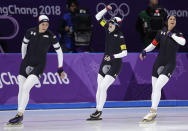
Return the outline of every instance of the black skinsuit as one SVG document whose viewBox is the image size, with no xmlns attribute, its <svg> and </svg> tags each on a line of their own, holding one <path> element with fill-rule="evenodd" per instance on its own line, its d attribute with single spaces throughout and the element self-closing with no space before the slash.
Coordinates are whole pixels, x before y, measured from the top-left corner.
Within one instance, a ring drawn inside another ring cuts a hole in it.
<svg viewBox="0 0 188 131">
<path fill-rule="evenodd" d="M 36 27 L 28 30 L 27 31 L 23 41 L 26 44 L 28 44 L 26 55 L 22 61 L 20 68 L 20 70 L 19 74 L 24 76 L 26 77 L 31 74 L 33 74 L 39 77 L 41 76 L 44 71 L 46 63 L 46 56 L 50 46 L 53 44 L 59 43 L 55 35 L 49 30 L 43 33 L 39 33 L 39 31 L 38 27 Z M 61 47 L 57 48 L 58 49 Z M 29 42 L 26 42 L 27 41 Z"/>
<path fill-rule="evenodd" d="M 119 31 L 119 27 L 116 27 L 114 31 L 110 33 L 108 30 L 109 23 L 107 22 L 104 19 L 100 21 L 100 24 L 104 27 L 106 31 L 105 44 L 105 51 L 102 63 L 101 64 L 99 71 L 99 75 L 100 74 L 104 77 L 105 75 L 109 75 L 115 78 L 116 78 L 119 73 L 120 73 L 122 65 L 122 59 L 120 58 L 115 58 L 109 61 L 104 60 L 104 57 L 107 56 L 111 56 L 115 54 L 121 53 L 123 51 L 121 50 L 126 50 L 126 47 L 124 38 L 123 33 Z"/>
<path fill-rule="evenodd" d="M 159 30 L 153 42 L 151 42 L 155 45 L 160 44 L 159 54 L 158 54 L 157 58 L 153 67 L 152 76 L 157 77 L 157 79 L 160 74 L 163 74 L 169 77 L 171 77 L 172 74 L 176 66 L 176 54 L 179 48 L 179 44 L 172 38 L 167 35 L 167 28 L 165 27 L 161 30 Z M 177 36 L 182 37 L 183 37 L 183 34 L 179 32 L 174 29 L 171 32 L 176 34 Z"/>
</svg>

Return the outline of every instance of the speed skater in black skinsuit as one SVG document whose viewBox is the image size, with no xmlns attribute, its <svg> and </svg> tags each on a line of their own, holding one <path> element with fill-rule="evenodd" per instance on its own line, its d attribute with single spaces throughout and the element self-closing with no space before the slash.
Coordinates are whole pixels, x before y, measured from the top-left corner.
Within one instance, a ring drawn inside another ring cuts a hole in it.
<svg viewBox="0 0 188 131">
<path fill-rule="evenodd" d="M 183 34 L 175 29 L 176 23 L 176 17 L 174 16 L 168 16 L 165 24 L 167 25 L 161 30 L 159 30 L 155 38 L 151 44 L 143 50 L 141 54 L 140 55 L 141 60 L 142 60 L 146 57 L 146 53 L 152 51 L 159 43 L 160 45 L 160 47 L 158 55 L 153 67 L 152 76 L 152 93 L 151 97 L 152 103 L 151 110 L 144 118 L 142 122 L 147 122 L 151 121 L 155 119 L 157 115 L 157 108 L 161 98 L 161 92 L 162 88 L 166 85 L 173 73 L 176 67 L 176 55 L 180 46 L 184 46 L 186 42 L 185 37 L 184 39 Z"/>
<path fill-rule="evenodd" d="M 18 103 L 18 114 L 13 118 L 9 120 L 8 125 L 14 125 L 12 126 L 20 125 L 23 120 L 23 114 L 27 105 L 28 104 L 30 91 L 33 86 L 38 83 L 41 76 L 44 71 L 46 64 L 46 57 L 49 49 L 52 44 L 54 48 L 57 53 L 58 59 L 58 69 L 57 71 L 61 77 L 62 78 L 66 77 L 65 76 L 62 66 L 63 66 L 63 54 L 59 43 L 55 35 L 48 29 L 49 25 L 49 19 L 46 15 L 42 15 L 40 16 L 39 17 L 39 25 L 36 27 L 28 29 L 24 37 L 22 44 L 22 60 L 19 73 L 18 80 L 19 84 Z"/>
<path fill-rule="evenodd" d="M 126 56 L 127 55 L 127 51 L 125 42 L 124 37 L 122 32 L 120 32 L 120 28 L 121 18 L 117 17 L 113 17 L 110 21 L 104 20 L 106 19 L 101 19 L 104 14 L 107 13 L 108 10 L 112 10 L 112 8 L 111 6 L 107 6 L 106 8 L 101 11 L 96 15 L 96 19 L 100 22 L 101 26 L 105 28 L 106 33 L 105 42 L 105 51 L 103 59 L 101 64 L 100 67 L 97 80 L 98 86 L 96 96 L 96 111 L 90 115 L 90 118 L 86 120 L 101 120 L 102 110 L 104 105 L 106 101 L 107 94 L 107 90 L 114 81 L 119 74 L 121 70 L 122 64 L 122 58 Z"/>
</svg>

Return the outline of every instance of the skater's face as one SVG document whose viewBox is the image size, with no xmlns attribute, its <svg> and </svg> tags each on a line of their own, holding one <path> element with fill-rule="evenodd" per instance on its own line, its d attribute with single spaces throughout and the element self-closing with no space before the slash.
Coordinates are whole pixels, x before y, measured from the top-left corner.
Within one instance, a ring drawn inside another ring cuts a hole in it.
<svg viewBox="0 0 188 131">
<path fill-rule="evenodd" d="M 109 29 L 108 27 L 109 32 L 113 32 L 115 29 L 116 28 L 114 24 L 110 22 L 109 25 Z"/>
<path fill-rule="evenodd" d="M 47 22 L 41 22 L 43 23 L 39 24 L 39 32 L 42 33 L 46 32 L 49 26 L 49 23 Z"/>
<path fill-rule="evenodd" d="M 171 30 L 176 26 L 176 18 L 174 16 L 170 16 L 170 18 L 168 20 L 168 29 Z"/>
</svg>

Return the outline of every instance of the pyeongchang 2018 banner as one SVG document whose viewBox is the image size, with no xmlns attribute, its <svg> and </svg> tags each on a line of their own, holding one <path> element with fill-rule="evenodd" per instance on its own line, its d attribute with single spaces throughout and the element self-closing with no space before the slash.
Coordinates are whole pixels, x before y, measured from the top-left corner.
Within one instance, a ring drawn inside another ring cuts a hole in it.
<svg viewBox="0 0 188 131">
<path fill-rule="evenodd" d="M 60 20 L 67 11 L 66 0 L 0 0 L 0 35 L 3 35 L 5 39 L 8 44 L 8 52 L 20 52 L 21 43 L 26 30 L 37 25 L 38 24 L 37 19 L 40 14 L 45 14 L 49 16 L 50 20 L 50 28 L 53 32 L 57 34 L 57 31 Z M 80 7 L 88 8 L 92 17 L 93 33 L 91 45 L 94 51 L 104 51 L 104 34 L 105 36 L 104 30 L 100 25 L 95 18 L 96 13 L 103 9 L 108 5 L 112 5 L 113 11 L 106 14 L 105 18 L 108 19 L 112 18 L 114 16 L 120 16 L 123 20 L 121 28 L 122 32 L 124 33 L 127 44 L 129 51 L 136 51 L 141 50 L 142 46 L 139 35 L 136 31 L 136 21 L 138 17 L 139 12 L 146 9 L 149 3 L 149 0 L 89 0 L 78 0 Z M 182 32 L 187 39 L 187 28 L 185 28 L 188 22 L 188 10 L 187 6 L 188 2 L 187 0 L 180 0 L 182 1 L 174 0 L 159 0 L 160 5 L 164 7 L 169 15 L 173 15 L 177 16 L 177 29 Z M 187 49 L 182 47 L 180 50 L 185 52 Z M 3 15 L 10 16 L 6 18 L 1 15 Z M 2 36 L 0 36 L 0 39 L 2 39 Z"/>
<path fill-rule="evenodd" d="M 82 102 L 95 102 L 95 98 L 97 87 L 97 76 L 100 64 L 103 58 L 103 54 L 93 54 L 81 53 L 79 54 L 64 54 L 64 69 L 66 73 L 66 78 L 62 80 L 56 72 L 57 70 L 57 58 L 56 54 L 48 54 L 46 68 L 40 80 L 40 83 L 36 85 L 32 89 L 30 95 L 30 104 L 49 103 L 59 103 Z M 123 59 L 122 71 L 108 91 L 108 96 L 107 100 L 112 101 L 125 101 L 146 100 L 150 100 L 152 87 L 151 86 L 151 77 L 152 67 L 157 55 L 158 54 L 148 54 L 146 59 L 142 62 L 139 58 L 139 54 L 135 54 L 129 53 L 128 56 Z M 18 86 L 18 82 L 17 78 L 19 70 L 21 59 L 21 54 L 1 54 L 0 57 L 0 105 L 6 105 L 17 104 Z M 188 100 L 188 80 L 187 82 L 188 74 L 188 54 L 177 54 L 177 65 L 175 70 L 173 74 L 167 85 L 163 88 L 162 95 L 162 100 Z"/>
</svg>

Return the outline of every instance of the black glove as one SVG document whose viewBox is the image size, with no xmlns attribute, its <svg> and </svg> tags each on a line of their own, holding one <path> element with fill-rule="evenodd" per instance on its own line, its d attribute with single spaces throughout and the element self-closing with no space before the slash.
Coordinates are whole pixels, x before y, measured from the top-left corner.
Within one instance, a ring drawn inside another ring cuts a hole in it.
<svg viewBox="0 0 188 131">
<path fill-rule="evenodd" d="M 144 50 L 143 49 L 141 53 L 144 58 L 146 55 L 146 51 Z"/>
<path fill-rule="evenodd" d="M 115 58 L 114 55 L 110 55 L 110 58 L 111 60 Z"/>
<path fill-rule="evenodd" d="M 64 73 L 63 67 L 60 67 L 60 69 L 59 67 L 57 71 L 60 76 L 63 71 Z"/>
<path fill-rule="evenodd" d="M 170 37 L 172 37 L 173 33 L 171 32 L 170 31 L 167 35 Z"/>
</svg>

